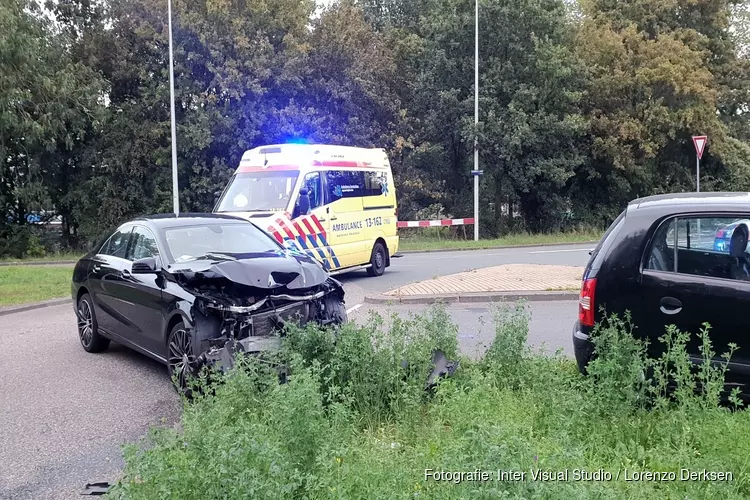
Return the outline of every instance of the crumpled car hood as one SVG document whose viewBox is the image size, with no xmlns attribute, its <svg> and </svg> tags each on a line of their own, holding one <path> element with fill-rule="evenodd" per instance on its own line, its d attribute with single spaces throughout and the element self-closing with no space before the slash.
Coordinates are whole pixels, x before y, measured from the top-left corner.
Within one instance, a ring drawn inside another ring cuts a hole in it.
<svg viewBox="0 0 750 500">
<path fill-rule="evenodd" d="M 289 289 L 296 289 L 307 288 L 319 285 L 326 281 L 329 275 L 318 262 L 306 255 L 297 252 L 281 251 L 275 252 L 248 254 L 231 254 L 237 260 L 209 259 L 204 259 L 172 264 L 165 269 L 171 274 L 180 274 L 189 280 L 199 274 L 201 278 L 223 277 L 237 284 L 267 289 L 272 289 L 286 286 Z"/>
</svg>

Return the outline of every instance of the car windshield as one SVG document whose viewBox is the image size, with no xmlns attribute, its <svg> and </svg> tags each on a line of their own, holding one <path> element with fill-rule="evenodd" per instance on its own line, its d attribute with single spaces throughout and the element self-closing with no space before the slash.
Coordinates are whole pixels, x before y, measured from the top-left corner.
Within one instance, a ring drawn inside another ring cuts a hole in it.
<svg viewBox="0 0 750 500">
<path fill-rule="evenodd" d="M 287 209 L 291 195 L 296 183 L 299 171 L 274 171 L 239 173 L 234 176 L 218 204 L 217 212 L 275 211 L 282 211 Z"/>
<path fill-rule="evenodd" d="M 278 251 L 279 247 L 276 242 L 251 223 L 233 223 L 226 223 L 167 228 L 165 233 L 168 249 L 174 263 L 179 263 L 202 259 L 219 260 L 234 260 L 238 255 Z"/>
</svg>

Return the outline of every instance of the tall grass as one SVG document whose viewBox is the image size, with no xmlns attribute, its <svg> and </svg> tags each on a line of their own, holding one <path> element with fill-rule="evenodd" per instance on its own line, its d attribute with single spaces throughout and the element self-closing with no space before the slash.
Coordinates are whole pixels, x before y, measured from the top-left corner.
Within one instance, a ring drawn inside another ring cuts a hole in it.
<svg viewBox="0 0 750 500">
<path fill-rule="evenodd" d="M 750 419 L 745 411 L 718 405 L 718 381 L 724 372 L 684 370 L 685 335 L 670 328 L 663 341 L 671 347 L 660 360 L 648 360 L 643 345 L 630 336 L 627 321 L 612 317 L 596 332 L 597 357 L 587 378 L 579 375 L 573 362 L 559 355 L 545 356 L 527 348 L 529 310 L 520 304 L 499 309 L 495 317 L 495 341 L 481 361 L 463 360 L 455 375 L 442 381 L 435 392 L 424 391 L 431 353 L 436 347 L 456 355 L 456 328 L 439 307 L 420 317 L 394 318 L 388 330 L 376 315 L 363 328 L 348 324 L 337 333 L 316 328 L 290 331 L 279 360 L 289 364 L 291 373 L 286 384 L 279 384 L 274 364 L 249 359 L 186 406 L 180 430 L 155 430 L 149 440 L 127 446 L 125 478 L 111 493 L 117 498 L 487 498 L 746 498 L 750 493 L 747 465 L 750 454 Z M 681 470 L 731 473 L 731 480 L 681 480 Z M 675 472 L 674 481 L 632 480 L 638 472 Z M 538 470 L 561 474 L 560 481 L 535 480 Z M 471 477 L 445 473 L 485 471 L 488 476 Z M 524 472 L 517 481 L 508 471 Z"/>
</svg>

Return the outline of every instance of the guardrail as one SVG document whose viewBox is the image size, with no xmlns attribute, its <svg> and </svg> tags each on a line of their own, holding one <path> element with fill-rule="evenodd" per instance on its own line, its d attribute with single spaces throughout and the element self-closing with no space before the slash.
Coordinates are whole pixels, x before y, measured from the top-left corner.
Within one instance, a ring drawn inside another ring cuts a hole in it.
<svg viewBox="0 0 750 500">
<path fill-rule="evenodd" d="M 456 226 L 458 225 L 473 225 L 476 219 L 472 218 L 464 218 L 462 219 L 449 219 L 435 220 L 413 221 L 397 221 L 397 228 L 428 227 Z"/>
</svg>

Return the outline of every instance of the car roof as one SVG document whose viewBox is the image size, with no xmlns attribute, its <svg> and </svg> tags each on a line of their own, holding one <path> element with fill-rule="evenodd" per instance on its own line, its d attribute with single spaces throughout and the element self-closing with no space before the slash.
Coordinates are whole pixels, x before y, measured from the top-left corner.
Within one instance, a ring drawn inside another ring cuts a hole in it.
<svg viewBox="0 0 750 500">
<path fill-rule="evenodd" d="M 743 208 L 750 210 L 750 192 L 706 192 L 700 193 L 692 192 L 690 193 L 679 193 L 655 195 L 636 199 L 629 203 L 628 210 L 660 209 L 659 210 L 669 209 L 706 211 L 723 209 L 732 210 Z"/>
<path fill-rule="evenodd" d="M 144 222 L 158 228 L 216 224 L 229 221 L 250 223 L 242 218 L 225 214 L 203 213 L 182 213 L 178 215 L 171 213 L 169 214 L 155 214 L 140 217 L 129 222 L 129 223 Z"/>
</svg>

